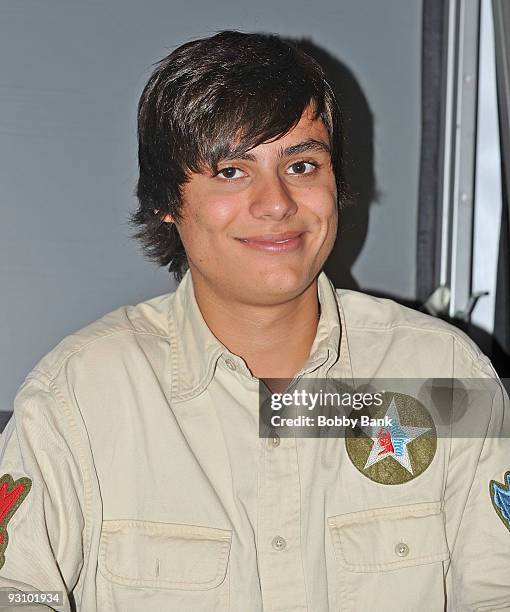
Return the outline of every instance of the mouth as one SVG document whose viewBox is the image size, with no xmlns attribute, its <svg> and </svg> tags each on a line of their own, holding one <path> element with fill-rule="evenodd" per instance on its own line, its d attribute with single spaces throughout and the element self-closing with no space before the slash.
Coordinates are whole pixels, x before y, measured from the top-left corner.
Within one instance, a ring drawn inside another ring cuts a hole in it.
<svg viewBox="0 0 510 612">
<path fill-rule="evenodd" d="M 283 253 L 293 251 L 299 248 L 303 243 L 304 231 L 295 231 L 276 234 L 268 234 L 236 239 L 247 247 L 268 252 L 277 253 Z"/>
</svg>

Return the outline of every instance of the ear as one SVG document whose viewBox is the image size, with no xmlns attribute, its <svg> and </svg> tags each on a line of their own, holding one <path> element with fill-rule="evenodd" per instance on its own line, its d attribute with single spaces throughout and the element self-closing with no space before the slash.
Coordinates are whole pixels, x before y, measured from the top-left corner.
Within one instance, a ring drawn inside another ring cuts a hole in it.
<svg viewBox="0 0 510 612">
<path fill-rule="evenodd" d="M 166 214 L 161 220 L 164 222 L 169 223 L 173 223 L 175 222 L 173 216 L 169 214 Z M 155 213 L 158 214 L 159 210 L 157 209 L 155 209 Z"/>
</svg>

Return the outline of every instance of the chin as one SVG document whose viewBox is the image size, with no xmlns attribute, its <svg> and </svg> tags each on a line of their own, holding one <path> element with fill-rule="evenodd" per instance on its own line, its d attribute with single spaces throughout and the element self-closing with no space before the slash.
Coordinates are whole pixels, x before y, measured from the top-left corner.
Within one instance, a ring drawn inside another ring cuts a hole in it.
<svg viewBox="0 0 510 612">
<path fill-rule="evenodd" d="M 266 297 L 283 298 L 281 297 L 291 298 L 297 296 L 305 290 L 313 280 L 314 276 L 310 277 L 305 269 L 287 269 L 281 270 L 264 270 L 258 277 L 257 287 L 259 287 L 263 290 Z"/>
</svg>

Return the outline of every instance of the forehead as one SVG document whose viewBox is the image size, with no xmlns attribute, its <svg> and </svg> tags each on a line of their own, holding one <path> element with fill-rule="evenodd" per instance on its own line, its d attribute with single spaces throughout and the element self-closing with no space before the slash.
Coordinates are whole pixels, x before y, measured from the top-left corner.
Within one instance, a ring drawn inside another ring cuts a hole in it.
<svg viewBox="0 0 510 612">
<path fill-rule="evenodd" d="M 237 146 L 227 148 L 219 158 L 225 160 L 242 159 L 255 160 L 263 157 L 274 156 L 280 158 L 312 150 L 331 155 L 328 130 L 320 118 L 315 118 L 312 110 L 306 109 L 297 124 L 282 136 L 266 141 L 248 149 L 241 141 Z"/>
<path fill-rule="evenodd" d="M 265 142 L 250 150 L 253 152 L 263 148 L 270 149 L 283 149 L 292 144 L 308 140 L 316 140 L 329 144 L 329 137 L 328 132 L 323 122 L 320 118 L 314 118 L 310 111 L 305 111 L 296 125 L 284 135 L 273 141 Z"/>
</svg>

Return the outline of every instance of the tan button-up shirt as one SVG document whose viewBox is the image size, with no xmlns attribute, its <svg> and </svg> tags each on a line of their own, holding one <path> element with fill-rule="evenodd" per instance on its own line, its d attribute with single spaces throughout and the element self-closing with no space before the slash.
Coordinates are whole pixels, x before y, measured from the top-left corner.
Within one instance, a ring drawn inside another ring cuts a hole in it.
<svg viewBox="0 0 510 612">
<path fill-rule="evenodd" d="M 432 460 L 420 473 L 396 485 L 379 476 L 397 468 L 411 475 L 412 465 L 401 467 L 392 456 L 357 465 L 343 438 L 259 437 L 259 384 L 240 357 L 228 351 L 208 330 L 195 300 L 189 271 L 174 294 L 166 294 L 133 306 L 123 306 L 61 341 L 30 373 L 16 395 L 13 416 L 2 435 L 0 449 L 0 551 L 0 588 L 65 591 L 65 610 L 76 609 L 85 612 L 194 612 L 203 611 L 264 612 L 510 610 L 510 528 L 505 516 L 504 477 L 510 466 L 510 440 L 500 435 L 508 421 L 507 399 L 500 385 L 492 403 L 480 414 L 484 436 L 461 439 L 437 438 Z M 332 378 L 497 378 L 487 358 L 461 332 L 442 322 L 384 300 L 349 291 L 334 290 L 324 273 L 319 276 L 320 321 L 308 361 L 297 376 Z M 495 484 L 502 496 L 497 507 L 489 488 Z M 366 439 L 373 450 L 379 439 Z"/>
</svg>

